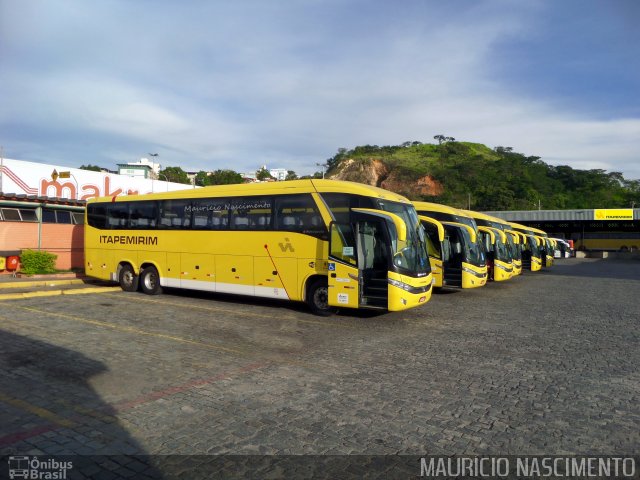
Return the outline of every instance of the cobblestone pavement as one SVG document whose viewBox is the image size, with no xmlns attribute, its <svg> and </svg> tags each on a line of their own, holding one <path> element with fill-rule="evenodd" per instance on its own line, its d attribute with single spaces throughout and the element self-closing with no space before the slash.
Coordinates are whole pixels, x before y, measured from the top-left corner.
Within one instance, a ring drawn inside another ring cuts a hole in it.
<svg viewBox="0 0 640 480">
<path fill-rule="evenodd" d="M 348 311 L 327 319 L 311 316 L 302 305 L 178 291 L 156 297 L 120 292 L 68 297 L 47 297 L 3 302 L 0 322 L 0 455 L 197 454 L 431 455 L 436 454 L 638 454 L 640 444 L 640 262 L 586 259 L 559 260 L 554 268 L 476 290 L 438 293 L 422 309 L 379 315 Z M 123 476 L 139 476 L 136 462 L 119 467 Z"/>
</svg>

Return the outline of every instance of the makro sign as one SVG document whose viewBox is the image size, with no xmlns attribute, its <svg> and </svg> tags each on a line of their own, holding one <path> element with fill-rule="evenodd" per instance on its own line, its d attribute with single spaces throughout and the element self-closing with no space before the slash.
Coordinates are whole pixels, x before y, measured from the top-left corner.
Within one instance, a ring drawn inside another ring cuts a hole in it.
<svg viewBox="0 0 640 480">
<path fill-rule="evenodd" d="M 594 209 L 594 220 L 633 220 L 633 209 Z"/>
<path fill-rule="evenodd" d="M 62 166 L 7 159 L 3 159 L 0 165 L 0 192 L 85 200 L 96 197 L 107 196 L 131 195 L 189 189 L 188 185 L 129 176 L 90 171 Z M 53 171 L 58 172 L 70 172 L 69 178 L 53 175 Z"/>
</svg>

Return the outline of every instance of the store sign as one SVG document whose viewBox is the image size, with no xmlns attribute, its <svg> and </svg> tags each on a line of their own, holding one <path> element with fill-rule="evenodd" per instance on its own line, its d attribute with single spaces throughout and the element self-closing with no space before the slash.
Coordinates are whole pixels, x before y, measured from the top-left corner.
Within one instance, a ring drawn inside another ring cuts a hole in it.
<svg viewBox="0 0 640 480">
<path fill-rule="evenodd" d="M 2 159 L 0 166 L 0 192 L 84 200 L 96 197 L 107 196 L 131 195 L 189 189 L 189 185 L 115 174 L 105 173 L 38 163 L 7 159 Z"/>
<path fill-rule="evenodd" d="M 594 220 L 633 220 L 633 209 L 594 209 Z"/>
</svg>

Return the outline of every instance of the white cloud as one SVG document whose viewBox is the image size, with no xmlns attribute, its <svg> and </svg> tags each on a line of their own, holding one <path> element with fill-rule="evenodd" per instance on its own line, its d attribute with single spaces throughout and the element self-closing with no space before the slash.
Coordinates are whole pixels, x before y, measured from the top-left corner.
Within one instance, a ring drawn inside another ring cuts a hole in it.
<svg viewBox="0 0 640 480">
<path fill-rule="evenodd" d="M 636 152 L 640 150 L 639 119 L 621 118 L 605 121 L 579 114 L 536 94 L 524 95 L 495 74 L 501 69 L 490 61 L 495 44 L 534 33 L 540 2 L 517 7 L 507 1 L 486 1 L 453 11 L 437 2 L 411 2 L 390 7 L 386 2 L 274 2 L 198 3 L 188 6 L 153 2 L 90 4 L 75 0 L 56 3 L 26 1 L 23 15 L 16 6 L 4 9 L 16 19 L 6 36 L 12 41 L 0 50 L 6 60 L 0 74 L 3 102 L 0 106 L 0 125 L 25 125 L 39 133 L 51 128 L 57 132 L 55 147 L 78 157 L 82 138 L 91 137 L 91 149 L 79 163 L 100 151 L 98 160 L 130 161 L 147 151 L 161 152 L 162 164 L 181 164 L 187 170 L 222 168 L 249 170 L 265 163 L 307 173 L 317 170 L 315 164 L 333 155 L 338 148 L 366 144 L 396 144 L 408 140 L 431 141 L 434 134 L 443 133 L 464 140 L 511 147 L 525 154 L 542 156 L 549 163 L 622 171 L 629 177 L 640 178 Z M 13 155 L 28 159 L 30 151 L 42 156 L 49 137 L 27 139 L 2 138 L 6 151 L 17 145 L 25 151 Z"/>
</svg>

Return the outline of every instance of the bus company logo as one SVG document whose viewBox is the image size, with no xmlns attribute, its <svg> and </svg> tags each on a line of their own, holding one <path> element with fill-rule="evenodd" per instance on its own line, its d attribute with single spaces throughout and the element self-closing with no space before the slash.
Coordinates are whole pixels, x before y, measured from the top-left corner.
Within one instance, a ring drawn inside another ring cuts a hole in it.
<svg viewBox="0 0 640 480">
<path fill-rule="evenodd" d="M 9 478 L 12 479 L 48 480 L 62 480 L 67 479 L 67 470 L 73 469 L 73 462 L 69 461 L 60 461 L 50 458 L 45 460 L 41 460 L 37 457 L 21 456 L 11 456 L 8 458 Z"/>
<path fill-rule="evenodd" d="M 295 250 L 291 243 L 290 242 L 289 238 L 285 238 L 285 242 L 287 243 L 280 243 L 278 244 L 282 252 L 290 251 L 291 253 L 295 252 Z"/>
<path fill-rule="evenodd" d="M 102 244 L 137 245 L 158 245 L 158 237 L 154 236 L 149 236 L 113 235 L 99 235 L 99 243 Z"/>
</svg>

